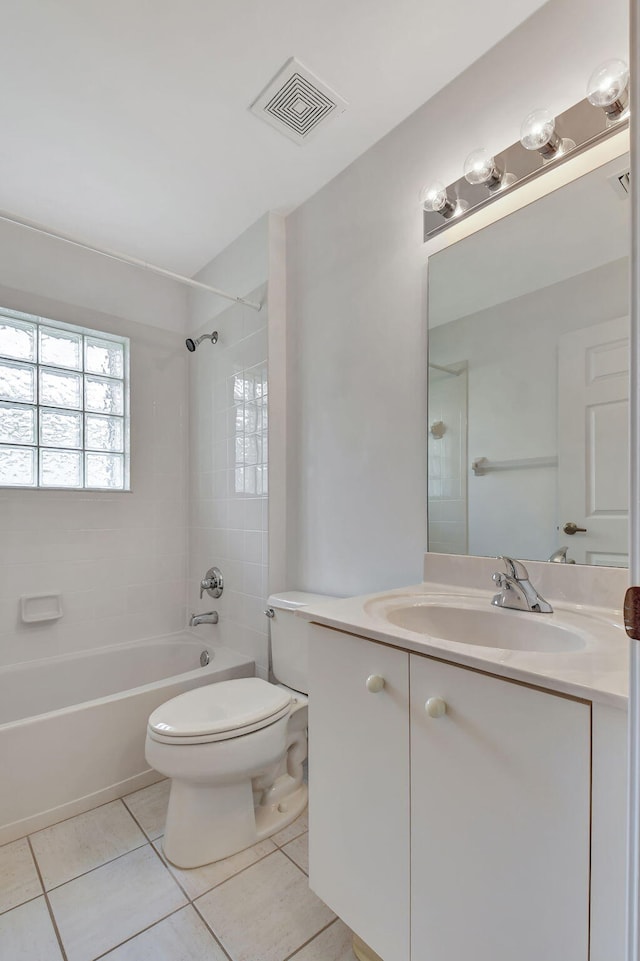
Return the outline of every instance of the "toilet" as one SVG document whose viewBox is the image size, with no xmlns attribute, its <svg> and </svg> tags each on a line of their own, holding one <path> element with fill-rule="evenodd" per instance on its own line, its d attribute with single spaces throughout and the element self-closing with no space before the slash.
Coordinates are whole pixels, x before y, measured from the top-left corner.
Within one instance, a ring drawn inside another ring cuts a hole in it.
<svg viewBox="0 0 640 961">
<path fill-rule="evenodd" d="M 226 858 L 280 831 L 306 808 L 308 791 L 303 779 L 303 763 L 307 756 L 308 622 L 295 616 L 295 611 L 329 597 L 301 592 L 287 592 L 269 597 L 273 684 L 256 677 L 217 682 L 179 695 L 157 708 L 149 717 L 145 749 L 146 760 L 152 768 L 172 779 L 163 844 L 165 857 L 179 868 L 192 868 Z"/>
</svg>

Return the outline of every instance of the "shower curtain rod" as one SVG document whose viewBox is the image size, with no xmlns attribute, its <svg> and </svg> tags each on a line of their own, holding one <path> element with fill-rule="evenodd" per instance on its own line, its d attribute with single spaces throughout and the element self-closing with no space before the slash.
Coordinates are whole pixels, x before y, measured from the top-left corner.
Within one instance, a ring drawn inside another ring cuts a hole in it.
<svg viewBox="0 0 640 961">
<path fill-rule="evenodd" d="M 226 292 L 220 289 L 147 262 L 107 248 L 101 248 L 78 239 L 72 236 L 43 226 L 36 223 L 19 219 L 5 212 L 0 211 L 0 220 L 27 229 L 128 265 L 144 269 L 183 284 L 199 289 L 207 291 L 230 301 L 247 306 L 257 311 L 261 310 L 262 304 Z"/>
</svg>

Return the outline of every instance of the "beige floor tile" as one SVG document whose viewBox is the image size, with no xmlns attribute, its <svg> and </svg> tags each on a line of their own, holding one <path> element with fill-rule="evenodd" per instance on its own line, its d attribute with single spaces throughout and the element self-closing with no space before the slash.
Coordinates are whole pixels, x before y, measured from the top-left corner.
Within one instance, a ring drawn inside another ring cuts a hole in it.
<svg viewBox="0 0 640 961">
<path fill-rule="evenodd" d="M 169 868 L 191 899 L 195 899 L 264 857 L 277 850 L 276 846 L 267 839 L 229 858 L 199 868 L 183 870 L 168 863 Z M 157 841 L 154 845 L 164 859 L 161 848 L 161 841 Z"/>
<path fill-rule="evenodd" d="M 0 913 L 6 911 L 42 894 L 42 886 L 39 880 L 34 862 L 26 839 L 21 839 L 0 847 Z"/>
<path fill-rule="evenodd" d="M 355 961 L 355 955 L 351 947 L 353 935 L 349 928 L 338 919 L 331 927 L 326 929 L 292 957 L 290 961 Z"/>
<path fill-rule="evenodd" d="M 308 876 L 309 870 L 308 837 L 307 832 L 281 848 Z"/>
<path fill-rule="evenodd" d="M 9 961 L 62 961 L 62 957 L 44 897 L 40 897 L 0 915 L 0 957 Z"/>
<path fill-rule="evenodd" d="M 196 902 L 196 906 L 234 961 L 281 961 L 315 935 L 334 918 L 333 913 L 309 890 L 307 878 L 284 854 L 276 852 L 206 894 Z"/>
<path fill-rule="evenodd" d="M 302 834 L 308 831 L 308 812 L 307 809 L 293 822 L 281 831 L 272 836 L 272 840 L 279 846 L 283 846 Z"/>
<path fill-rule="evenodd" d="M 145 788 L 123 798 L 124 802 L 132 813 L 150 840 L 155 840 L 163 834 L 171 782 L 169 778 Z"/>
<path fill-rule="evenodd" d="M 145 846 L 53 890 L 49 895 L 52 908 L 69 961 L 90 961 L 121 943 L 186 904 L 187 900 L 150 845 Z"/>
<path fill-rule="evenodd" d="M 228 961 L 226 956 L 194 909 L 188 906 L 155 925 L 104 956 L 104 961 Z"/>
<path fill-rule="evenodd" d="M 338 920 L 321 933 L 292 957 L 290 961 L 356 961 L 352 949 L 352 933 L 342 921 Z"/>
<path fill-rule="evenodd" d="M 144 844 L 148 841 L 121 802 L 117 800 L 33 834 L 30 839 L 47 891 Z"/>
</svg>

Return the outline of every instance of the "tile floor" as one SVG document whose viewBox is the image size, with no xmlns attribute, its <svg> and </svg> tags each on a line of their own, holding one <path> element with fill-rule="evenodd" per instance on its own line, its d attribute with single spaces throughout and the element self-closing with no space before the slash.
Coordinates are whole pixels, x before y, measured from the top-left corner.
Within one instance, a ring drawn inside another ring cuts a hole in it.
<svg viewBox="0 0 640 961">
<path fill-rule="evenodd" d="M 178 870 L 165 862 L 160 848 L 170 782 L 162 782 L 0 847 L 0 958 L 15 961 L 183 961 L 352 961 L 351 932 L 308 888 L 307 813 L 277 835 L 219 863 L 190 871 Z"/>
</svg>

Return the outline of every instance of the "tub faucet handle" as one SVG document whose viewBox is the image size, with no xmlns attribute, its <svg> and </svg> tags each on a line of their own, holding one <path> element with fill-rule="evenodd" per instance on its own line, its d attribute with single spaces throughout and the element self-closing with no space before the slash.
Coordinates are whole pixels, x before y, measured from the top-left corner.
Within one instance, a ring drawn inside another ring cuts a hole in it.
<svg viewBox="0 0 640 961">
<path fill-rule="evenodd" d="M 206 573 L 200 584 L 200 598 L 202 598 L 205 591 L 213 598 L 218 598 L 222 595 L 224 584 L 222 572 L 216 567 L 211 567 Z"/>
</svg>

